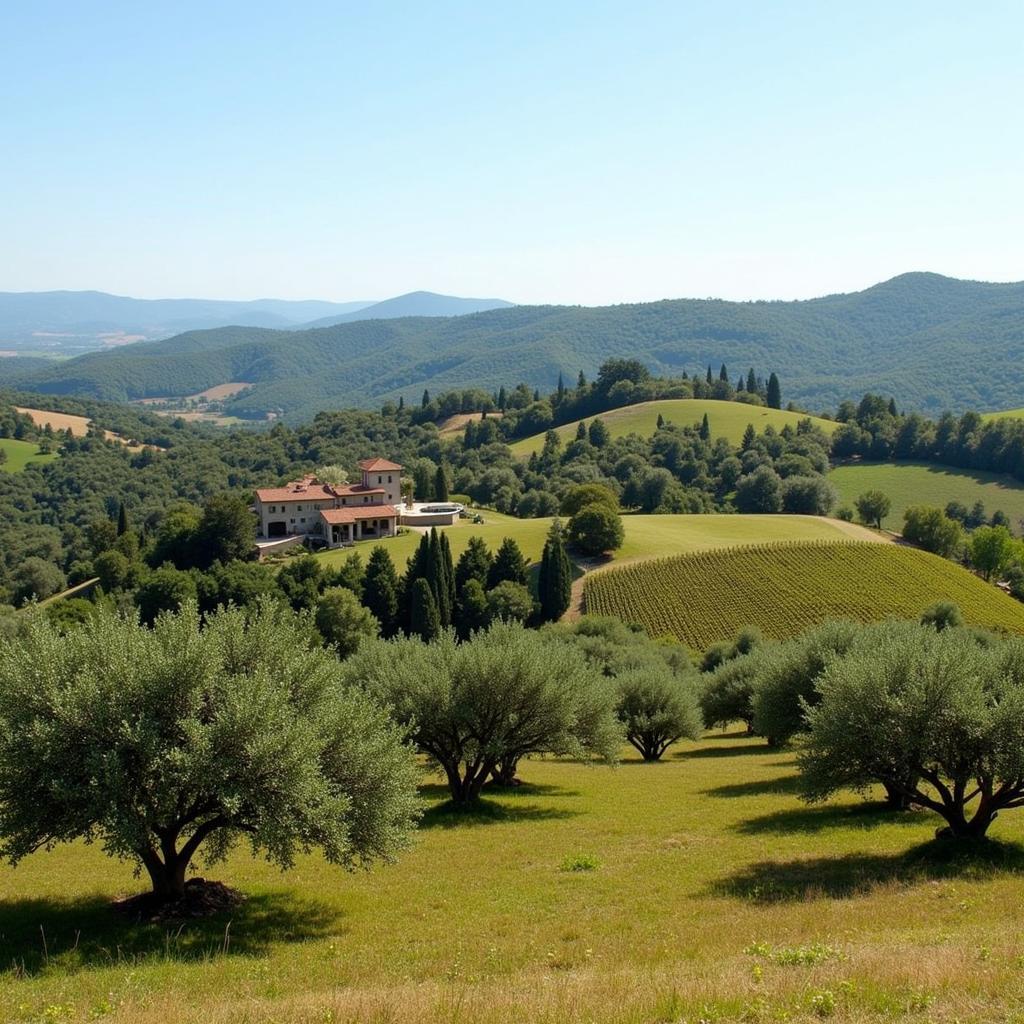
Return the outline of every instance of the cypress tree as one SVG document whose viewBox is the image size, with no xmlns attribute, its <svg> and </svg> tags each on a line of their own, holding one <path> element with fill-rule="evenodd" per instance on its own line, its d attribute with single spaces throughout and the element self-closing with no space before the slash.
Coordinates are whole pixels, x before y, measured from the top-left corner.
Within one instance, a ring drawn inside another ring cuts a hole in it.
<svg viewBox="0 0 1024 1024">
<path fill-rule="evenodd" d="M 447 502 L 449 499 L 449 488 L 447 474 L 444 463 L 438 465 L 435 475 L 434 490 L 434 499 L 441 502 Z"/>
<path fill-rule="evenodd" d="M 720 370 L 719 379 L 721 381 L 727 383 L 729 382 L 729 378 L 727 368 L 725 364 L 723 363 Z"/>
<path fill-rule="evenodd" d="M 426 641 L 434 640 L 441 633 L 441 625 L 436 604 L 428 582 L 423 577 L 414 581 L 412 589 L 410 608 L 410 633 Z"/>
<path fill-rule="evenodd" d="M 894 398 L 890 398 L 888 409 L 890 414 L 895 418 L 898 414 L 897 407 Z"/>
<path fill-rule="evenodd" d="M 767 394 L 767 403 L 770 408 L 781 409 L 781 390 L 779 381 L 775 372 L 772 372 L 768 381 Z"/>
<path fill-rule="evenodd" d="M 582 370 L 578 373 L 577 386 L 580 390 L 581 389 L 585 388 L 587 383 L 586 378 Z"/>
<path fill-rule="evenodd" d="M 741 445 L 742 450 L 745 451 L 749 450 L 756 438 L 756 431 L 753 424 L 748 424 L 744 433 Z"/>
<path fill-rule="evenodd" d="M 498 391 L 496 403 L 499 409 L 504 412 L 506 410 L 507 400 L 507 393 L 503 384 Z"/>
<path fill-rule="evenodd" d="M 455 569 L 455 584 L 458 592 L 461 593 L 466 583 L 471 579 L 476 579 L 482 587 L 486 587 L 490 569 L 493 562 L 493 558 L 484 540 L 478 536 L 473 536 L 470 540 L 467 547 L 461 554 Z"/>
<path fill-rule="evenodd" d="M 400 396 L 398 403 L 398 411 L 403 412 L 405 407 L 404 396 Z"/>
<path fill-rule="evenodd" d="M 665 421 L 663 416 L 660 412 L 657 418 L 656 425 L 657 429 L 661 429 L 665 426 Z"/>
<path fill-rule="evenodd" d="M 127 511 L 126 507 L 123 501 L 119 504 L 117 526 L 117 536 L 122 536 L 127 532 L 129 527 Z"/>
<path fill-rule="evenodd" d="M 583 441 L 587 440 L 587 429 L 585 421 L 581 420 L 578 425 L 575 439 L 578 441 Z"/>
<path fill-rule="evenodd" d="M 425 389 L 424 390 L 422 398 L 421 407 L 425 409 L 430 403 L 430 397 L 429 390 Z"/>
<path fill-rule="evenodd" d="M 745 390 L 744 379 L 741 373 L 738 378 L 736 386 L 736 390 L 737 394 L 742 392 Z"/>
<path fill-rule="evenodd" d="M 540 394 L 539 389 L 534 388 L 533 397 L 533 402 L 540 402 Z"/>
<path fill-rule="evenodd" d="M 560 403 L 564 400 L 565 394 L 565 387 L 562 372 L 559 373 L 557 388 L 557 402 Z"/>
<path fill-rule="evenodd" d="M 753 367 L 751 367 L 748 371 L 746 383 L 746 389 L 749 394 L 757 394 L 757 382 Z"/>
<path fill-rule="evenodd" d="M 455 608 L 456 596 L 455 574 L 450 544 L 446 533 L 441 532 L 440 537 L 441 566 L 443 577 L 443 582 L 447 603 L 453 617 Z"/>
<path fill-rule="evenodd" d="M 699 431 L 699 435 L 702 440 L 706 441 L 710 439 L 711 433 L 708 415 L 705 411 Z"/>
<path fill-rule="evenodd" d="M 710 385 L 713 384 L 714 379 L 712 369 L 710 364 L 708 364 L 706 375 L 706 383 Z"/>
<path fill-rule="evenodd" d="M 428 583 L 433 596 L 438 617 L 442 626 L 450 626 L 452 619 L 452 610 L 448 582 L 445 571 L 444 556 L 440 539 L 437 529 L 433 527 L 430 532 L 428 546 L 427 570 L 424 576 Z"/>
<path fill-rule="evenodd" d="M 572 568 L 565 546 L 563 532 L 559 520 L 554 520 L 545 544 L 538 581 L 538 588 L 542 618 L 546 621 L 558 621 L 571 604 Z"/>
<path fill-rule="evenodd" d="M 364 588 L 363 603 L 380 622 L 382 635 L 387 638 L 395 635 L 398 629 L 399 595 L 399 580 L 391 557 L 384 546 L 378 545 L 373 548 L 367 563 L 363 584 Z"/>
</svg>

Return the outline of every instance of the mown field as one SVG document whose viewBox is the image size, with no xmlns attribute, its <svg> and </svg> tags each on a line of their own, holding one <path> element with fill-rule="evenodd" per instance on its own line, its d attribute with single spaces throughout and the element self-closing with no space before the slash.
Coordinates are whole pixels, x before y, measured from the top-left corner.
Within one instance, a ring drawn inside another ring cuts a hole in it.
<svg viewBox="0 0 1024 1024">
<path fill-rule="evenodd" d="M 13 473 L 22 471 L 28 464 L 44 464 L 58 458 L 57 453 L 40 454 L 38 444 L 34 442 L 0 438 L 0 449 L 6 453 L 6 460 L 0 462 L 0 470 Z"/>
<path fill-rule="evenodd" d="M 614 554 L 614 560 L 650 558 L 738 545 L 797 540 L 838 539 L 842 528 L 836 521 L 814 517 L 782 515 L 631 515 L 622 517 L 625 533 L 624 545 Z M 485 522 L 479 525 L 463 518 L 455 527 L 446 528 L 454 558 L 458 558 L 473 535 L 480 535 L 494 551 L 506 536 L 514 537 L 529 561 L 539 561 L 546 536 L 553 520 L 549 518 L 521 519 L 486 510 L 482 512 Z M 399 570 L 413 553 L 420 540 L 420 534 L 411 531 L 382 541 L 362 541 L 354 547 L 326 552 L 318 556 L 328 565 L 338 565 L 354 550 L 359 551 L 365 559 L 376 542 L 385 545 Z"/>
<path fill-rule="evenodd" d="M 939 600 L 955 601 L 970 624 L 1024 633 L 1024 606 L 954 563 L 923 551 L 891 545 L 852 543 L 767 544 L 753 548 L 715 551 L 645 562 L 591 574 L 584 582 L 584 607 L 588 613 L 612 615 L 643 626 L 651 636 L 673 635 L 697 651 L 732 637 L 745 625 L 755 624 L 768 638 L 783 639 L 827 618 L 845 617 L 860 621 L 874 621 L 888 617 L 917 618 L 923 609 Z"/>
<path fill-rule="evenodd" d="M 688 1021 L 1002 1021 L 1016 1018 L 1024 992 L 1024 915 L 1019 898 L 1024 852 L 1012 844 L 991 860 L 946 861 L 929 846 L 937 820 L 925 813 L 891 814 L 851 796 L 811 809 L 796 798 L 793 757 L 732 732 L 677 746 L 661 764 L 642 764 L 632 754 L 616 769 L 553 761 L 527 762 L 521 790 L 488 796 L 482 812 L 462 817 L 443 810 L 439 786 L 425 785 L 428 812 L 415 847 L 395 864 L 352 875 L 307 855 L 285 876 L 241 851 L 206 874 L 245 889 L 250 899 L 231 917 L 170 927 L 128 926 L 111 916 L 110 899 L 139 887 L 129 868 L 82 844 L 34 854 L 16 869 L 0 868 L 0 1020 L 21 1022 L 106 1020 L 136 1024 L 453 1024 L 649 1024 Z M 1005 843 L 1024 842 L 1024 811 L 1001 815 L 992 832 Z M 597 860 L 593 871 L 563 870 L 580 854 Z"/>
<path fill-rule="evenodd" d="M 852 505 L 857 496 L 869 490 L 880 490 L 889 496 L 892 502 L 891 514 L 882 522 L 884 527 L 898 532 L 902 529 L 904 509 L 918 503 L 944 507 L 949 501 L 959 501 L 969 509 L 980 499 L 989 515 L 1000 509 L 1010 518 L 1016 532 L 1019 523 L 1024 517 L 1024 487 L 1011 478 L 990 473 L 967 471 L 926 463 L 902 462 L 898 463 L 865 463 L 840 466 L 830 471 L 829 478 L 839 492 L 841 504 Z"/>
<path fill-rule="evenodd" d="M 608 427 L 613 438 L 635 433 L 648 437 L 655 431 L 659 414 L 667 421 L 683 425 L 699 425 L 707 413 L 713 438 L 723 436 L 735 445 L 739 445 L 748 424 L 752 424 L 760 434 L 769 424 L 779 430 L 787 424 L 794 425 L 807 416 L 801 414 L 727 401 L 693 399 L 655 401 L 622 408 L 600 414 L 600 418 Z M 541 433 L 511 444 L 512 452 L 521 457 L 526 457 L 542 448 L 545 436 Z M 558 433 L 566 443 L 575 437 L 578 421 L 557 428 Z M 810 417 L 830 435 L 839 426 L 835 422 L 815 417 Z"/>
</svg>

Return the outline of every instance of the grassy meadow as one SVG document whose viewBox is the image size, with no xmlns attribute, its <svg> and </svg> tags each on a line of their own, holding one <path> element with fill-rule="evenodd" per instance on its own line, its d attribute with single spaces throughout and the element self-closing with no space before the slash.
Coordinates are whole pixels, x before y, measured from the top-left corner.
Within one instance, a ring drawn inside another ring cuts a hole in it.
<svg viewBox="0 0 1024 1024">
<path fill-rule="evenodd" d="M 690 554 L 601 571 L 584 578 L 584 606 L 587 612 L 614 616 L 643 626 L 650 636 L 672 635 L 696 650 L 704 650 L 715 642 L 730 639 L 745 625 L 755 625 L 768 637 L 784 640 L 829 617 L 843 617 L 866 622 L 893 617 L 916 619 L 926 607 L 941 600 L 956 602 L 969 624 L 1024 634 L 1024 605 L 952 562 L 920 550 L 893 545 L 850 542 L 782 544 Z"/>
<path fill-rule="evenodd" d="M 945 857 L 929 843 L 938 820 L 925 812 L 894 814 L 852 796 L 810 808 L 797 799 L 793 755 L 734 732 L 672 747 L 661 764 L 644 764 L 629 752 L 617 769 L 550 760 L 525 762 L 521 789 L 488 795 L 480 812 L 460 815 L 444 809 L 442 789 L 428 779 L 422 793 L 429 806 L 415 846 L 395 864 L 349 875 L 311 854 L 284 875 L 241 850 L 206 874 L 242 888 L 250 897 L 232 916 L 171 926 L 130 926 L 113 917 L 110 900 L 140 887 L 129 868 L 82 844 L 34 854 L 16 869 L 0 867 L 0 1020 L 21 1022 L 105 1020 L 135 1024 L 311 1024 L 514 1024 L 649 1024 L 688 1021 L 994 1021 L 1017 1020 L 1024 991 L 1024 914 L 1020 901 L 1024 812 L 1008 812 L 996 822 L 997 855 L 965 861 Z"/>
<path fill-rule="evenodd" d="M 869 490 L 879 490 L 890 496 L 893 509 L 883 522 L 885 528 L 898 532 L 902 529 L 904 511 L 912 505 L 923 504 L 944 507 L 949 501 L 959 501 L 969 509 L 980 499 L 984 504 L 988 515 L 1000 509 L 1007 514 L 1017 531 L 1017 525 L 1024 517 L 1024 486 L 1009 477 L 978 471 L 968 471 L 927 463 L 902 462 L 898 463 L 862 463 L 839 466 L 829 473 L 829 479 L 840 494 L 840 504 L 852 504 L 857 496 Z"/>
<path fill-rule="evenodd" d="M 600 414 L 600 418 L 608 427 L 612 437 L 618 437 L 633 433 L 648 437 L 655 432 L 659 413 L 666 421 L 684 425 L 699 425 L 704 415 L 708 415 L 712 438 L 724 436 L 734 445 L 739 445 L 748 424 L 752 424 L 760 434 L 769 424 L 779 430 L 788 424 L 795 426 L 800 420 L 809 418 L 804 414 L 748 405 L 743 403 L 708 399 L 676 399 L 649 402 L 625 407 Z M 544 437 L 543 433 L 514 442 L 510 447 L 516 455 L 524 458 L 543 447 Z M 578 420 L 557 428 L 557 432 L 566 443 L 575 437 Z M 830 435 L 838 427 L 838 423 L 816 417 L 809 417 Z"/>
<path fill-rule="evenodd" d="M 0 438 L 0 450 L 4 451 L 7 457 L 0 465 L 0 471 L 13 473 L 20 472 L 30 464 L 44 464 L 52 461 L 59 457 L 57 453 L 41 454 L 37 443 L 33 441 L 26 441 L 4 438 Z"/>
<path fill-rule="evenodd" d="M 824 518 L 787 515 L 711 515 L 630 515 L 621 517 L 626 535 L 623 545 L 614 555 L 613 561 L 644 559 L 738 545 L 786 541 L 840 539 L 845 526 Z M 453 527 L 443 528 L 448 535 L 453 555 L 456 560 L 474 535 L 481 536 L 495 552 L 505 537 L 513 536 L 530 562 L 540 561 L 545 539 L 552 523 L 552 518 L 520 519 L 483 509 L 484 524 L 475 524 L 465 518 Z M 377 541 L 363 541 L 353 547 L 325 552 L 317 556 L 328 565 L 339 565 L 353 550 L 360 551 L 365 559 L 375 544 L 382 544 L 389 552 L 400 571 L 419 543 L 420 533 L 409 531 L 398 536 Z"/>
</svg>

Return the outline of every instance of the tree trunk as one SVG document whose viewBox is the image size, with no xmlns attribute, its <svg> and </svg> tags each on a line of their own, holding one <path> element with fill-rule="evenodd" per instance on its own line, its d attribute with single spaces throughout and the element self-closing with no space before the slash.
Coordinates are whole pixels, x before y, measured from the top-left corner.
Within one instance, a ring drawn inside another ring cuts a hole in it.
<svg viewBox="0 0 1024 1024">
<path fill-rule="evenodd" d="M 185 879 L 189 860 L 176 854 L 169 858 L 169 863 L 161 858 L 153 849 L 137 851 L 150 878 L 153 895 L 168 902 L 182 898 L 185 890 Z"/>
<path fill-rule="evenodd" d="M 494 767 L 491 774 L 496 785 L 510 787 L 517 785 L 517 781 L 516 777 L 518 765 L 518 758 L 507 758 L 497 763 Z"/>
<path fill-rule="evenodd" d="M 987 801 L 983 797 L 977 810 L 972 818 L 967 819 L 963 805 L 954 805 L 947 814 L 943 815 L 947 822 L 946 826 L 936 830 L 936 838 L 940 839 L 969 840 L 977 840 L 985 838 L 988 829 L 998 812 L 990 807 Z"/>
<path fill-rule="evenodd" d="M 909 799 L 903 791 L 890 783 L 883 781 L 882 785 L 885 791 L 886 796 L 885 803 L 890 809 L 898 811 L 905 811 L 910 809 L 912 805 Z"/>
</svg>

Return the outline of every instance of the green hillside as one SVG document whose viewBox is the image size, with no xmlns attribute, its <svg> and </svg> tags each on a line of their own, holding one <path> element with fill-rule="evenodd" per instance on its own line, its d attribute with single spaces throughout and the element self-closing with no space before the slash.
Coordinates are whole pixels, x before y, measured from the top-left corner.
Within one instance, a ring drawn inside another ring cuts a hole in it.
<svg viewBox="0 0 1024 1024">
<path fill-rule="evenodd" d="M 985 413 L 982 418 L 986 420 L 1011 419 L 1024 419 L 1024 408 L 1012 409 Z"/>
<path fill-rule="evenodd" d="M 586 612 L 613 615 L 643 626 L 651 636 L 672 635 L 699 651 L 716 642 L 732 638 L 744 625 L 755 625 L 769 638 L 788 638 L 827 618 L 843 617 L 870 622 L 888 617 L 915 618 L 929 605 L 940 600 L 955 601 L 970 624 L 1024 633 L 1024 605 L 950 561 L 919 550 L 887 544 L 843 543 L 796 543 L 697 553 L 607 570 L 588 576 L 583 588 Z"/>
<path fill-rule="evenodd" d="M 949 501 L 958 501 L 970 509 L 978 500 L 982 501 L 988 514 L 1001 510 L 1009 517 L 1016 531 L 1018 522 L 1024 519 L 1024 486 L 1010 478 L 980 471 L 967 471 L 934 464 L 906 462 L 902 463 L 864 463 L 840 466 L 830 471 L 829 478 L 839 493 L 841 503 L 852 505 L 857 496 L 869 490 L 879 490 L 889 496 L 892 502 L 891 514 L 882 522 L 885 528 L 898 532 L 902 527 L 904 510 L 911 505 L 922 504 L 944 507 Z"/>
<path fill-rule="evenodd" d="M 20 472 L 29 464 L 44 464 L 58 458 L 57 453 L 41 454 L 37 443 L 12 439 L 0 438 L 0 449 L 6 453 L 6 459 L 0 462 L 0 471 L 11 473 Z"/>
<path fill-rule="evenodd" d="M 955 280 L 932 274 L 907 274 L 857 293 L 796 302 L 733 302 L 686 299 L 605 307 L 520 306 L 449 318 L 411 318 L 365 321 L 299 332 L 236 327 L 194 332 L 164 341 L 84 356 L 30 375 L 24 386 L 50 393 L 77 393 L 115 400 L 194 393 L 231 380 L 253 381 L 257 387 L 230 402 L 229 414 L 259 416 L 274 408 L 296 423 L 321 409 L 374 404 L 401 396 L 418 401 L 423 389 L 492 388 L 524 381 L 531 387 L 551 389 L 560 372 L 572 380 L 580 369 L 591 376 L 605 359 L 626 355 L 639 359 L 661 376 L 700 371 L 723 360 L 737 373 L 751 366 L 780 373 L 788 399 L 812 408 L 834 408 L 838 402 L 872 389 L 896 395 L 904 408 L 934 412 L 947 408 L 995 408 L 1018 405 L 1024 389 L 1024 366 L 1017 357 L 1024 328 L 1024 284 L 993 284 Z M 952 366 L 957 373 L 935 373 L 935 368 Z"/>
<path fill-rule="evenodd" d="M 748 424 L 753 424 L 759 434 L 769 425 L 779 430 L 788 424 L 794 426 L 806 415 L 736 402 L 705 399 L 678 399 L 643 403 L 600 414 L 600 418 L 608 427 L 613 438 L 635 433 L 648 438 L 655 432 L 659 415 L 669 422 L 687 426 L 700 424 L 703 416 L 707 414 L 713 438 L 724 436 L 734 445 L 739 445 Z M 543 447 L 544 433 L 520 440 L 511 446 L 517 456 L 526 457 Z M 566 443 L 575 437 L 579 420 L 557 428 L 557 432 Z M 815 424 L 830 434 L 838 427 L 838 423 L 813 416 Z"/>
<path fill-rule="evenodd" d="M 836 521 L 816 517 L 787 515 L 631 515 L 622 517 L 625 533 L 624 545 L 615 553 L 615 561 L 647 559 L 741 545 L 789 541 L 837 540 L 845 535 Z M 458 558 L 473 535 L 481 536 L 494 551 L 507 535 L 515 539 L 530 562 L 539 561 L 546 536 L 552 522 L 551 518 L 521 519 L 483 510 L 484 524 L 478 525 L 463 519 L 457 526 L 446 528 L 454 558 Z M 419 543 L 420 534 L 411 531 L 382 541 L 364 541 L 352 548 L 332 550 L 319 556 L 326 564 L 337 565 L 355 549 L 365 558 L 375 543 L 383 543 L 400 571 Z"/>
</svg>

